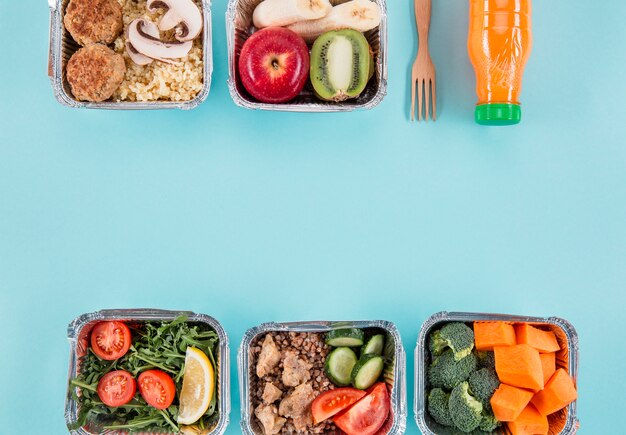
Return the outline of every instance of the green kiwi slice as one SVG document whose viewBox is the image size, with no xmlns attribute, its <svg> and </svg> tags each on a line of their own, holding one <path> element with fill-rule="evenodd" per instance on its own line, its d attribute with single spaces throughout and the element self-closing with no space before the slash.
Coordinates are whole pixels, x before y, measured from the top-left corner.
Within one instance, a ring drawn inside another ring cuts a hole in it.
<svg viewBox="0 0 626 435">
<path fill-rule="evenodd" d="M 362 93 L 371 75 L 373 57 L 368 42 L 362 33 L 351 29 L 344 29 L 327 32 L 318 37 L 314 43 L 311 51 L 310 66 L 310 78 L 316 95 L 323 100 L 338 102 L 357 97 Z"/>
</svg>

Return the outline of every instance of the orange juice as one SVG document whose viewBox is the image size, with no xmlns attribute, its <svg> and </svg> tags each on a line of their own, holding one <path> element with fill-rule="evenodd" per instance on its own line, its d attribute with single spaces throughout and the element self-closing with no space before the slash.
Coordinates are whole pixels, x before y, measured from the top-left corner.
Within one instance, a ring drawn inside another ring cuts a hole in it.
<svg viewBox="0 0 626 435">
<path fill-rule="evenodd" d="M 470 16 L 468 46 L 469 55 L 476 73 L 478 101 L 475 114 L 476 122 L 483 125 L 511 125 L 519 123 L 521 119 L 520 95 L 524 68 L 530 54 L 532 43 L 531 20 L 531 0 L 470 0 Z"/>
</svg>

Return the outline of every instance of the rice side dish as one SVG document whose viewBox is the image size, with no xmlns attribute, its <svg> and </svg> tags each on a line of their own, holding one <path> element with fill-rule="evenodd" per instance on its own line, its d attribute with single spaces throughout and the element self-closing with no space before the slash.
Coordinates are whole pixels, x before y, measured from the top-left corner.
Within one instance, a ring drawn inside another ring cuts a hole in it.
<svg viewBox="0 0 626 435">
<path fill-rule="evenodd" d="M 196 97 L 203 87 L 203 75 L 204 63 L 202 45 L 202 37 L 196 38 L 193 43 L 193 47 L 186 58 L 176 61 L 172 64 L 154 60 L 150 65 L 140 66 L 132 61 L 126 51 L 126 36 L 124 32 L 114 41 L 114 51 L 122 55 L 126 65 L 126 73 L 122 83 L 113 95 L 112 99 L 116 101 L 138 101 L 142 102 L 163 100 L 170 101 L 189 101 Z M 163 9 L 151 14 L 147 9 L 147 0 L 119 0 L 123 8 L 124 29 L 127 29 L 130 23 L 137 18 L 146 17 L 156 23 L 163 14 Z M 164 33 L 165 37 L 170 39 L 173 35 L 173 31 Z M 202 10 L 201 0 L 194 0 L 198 7 Z"/>
</svg>

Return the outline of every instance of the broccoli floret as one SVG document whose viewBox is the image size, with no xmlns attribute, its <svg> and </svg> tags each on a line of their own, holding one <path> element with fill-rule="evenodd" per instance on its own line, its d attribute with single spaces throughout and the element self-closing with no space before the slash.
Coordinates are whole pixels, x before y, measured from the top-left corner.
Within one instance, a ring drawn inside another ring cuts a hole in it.
<svg viewBox="0 0 626 435">
<path fill-rule="evenodd" d="M 459 361 L 455 360 L 453 351 L 448 349 L 441 355 L 435 358 L 428 369 L 428 379 L 432 387 L 443 388 L 447 390 L 451 390 L 462 382 L 467 380 L 472 372 L 476 370 L 476 356 L 472 353 Z"/>
<path fill-rule="evenodd" d="M 467 433 L 471 432 L 478 428 L 482 420 L 483 407 L 480 401 L 479 401 L 470 394 L 468 382 L 462 382 L 453 389 L 449 401 L 449 412 L 456 428 Z"/>
<path fill-rule="evenodd" d="M 444 426 L 453 426 L 453 425 L 448 408 L 448 402 L 450 395 L 438 387 L 431 390 L 428 396 L 428 411 L 431 417 L 438 423 Z"/>
<path fill-rule="evenodd" d="M 483 368 L 472 373 L 469 377 L 468 381 L 471 393 L 481 402 L 486 409 L 491 409 L 490 400 L 496 390 L 500 386 L 500 382 L 496 373 L 493 369 Z"/>
<path fill-rule="evenodd" d="M 440 330 L 431 333 L 429 339 L 429 348 L 433 356 L 438 356 L 448 347 L 452 349 L 456 360 L 460 360 L 469 355 L 474 347 L 474 334 L 472 329 L 463 323 L 457 322 L 445 324 Z"/>
<path fill-rule="evenodd" d="M 483 410 L 482 418 L 479 425 L 479 429 L 485 432 L 492 432 L 498 428 L 502 424 L 495 417 L 491 412 Z"/>
<path fill-rule="evenodd" d="M 477 351 L 476 356 L 479 368 L 484 368 L 495 369 L 495 353 L 488 351 L 483 352 L 481 351 Z"/>
</svg>

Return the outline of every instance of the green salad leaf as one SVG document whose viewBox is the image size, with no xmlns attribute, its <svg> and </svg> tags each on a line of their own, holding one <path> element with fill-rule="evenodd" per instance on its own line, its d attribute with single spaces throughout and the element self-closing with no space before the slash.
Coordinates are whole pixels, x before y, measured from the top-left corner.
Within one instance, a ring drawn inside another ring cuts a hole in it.
<svg viewBox="0 0 626 435">
<path fill-rule="evenodd" d="M 216 360 L 218 341 L 217 333 L 205 325 L 187 322 L 187 316 L 181 316 L 170 322 L 148 322 L 135 325 L 128 325 L 131 329 L 133 343 L 126 355 L 115 361 L 103 361 L 89 348 L 88 352 L 79 362 L 79 376 L 70 380 L 70 386 L 75 387 L 72 394 L 78 404 L 79 414 L 76 423 L 69 429 L 76 429 L 93 422 L 110 430 L 122 429 L 130 431 L 179 432 L 181 428 L 176 422 L 178 414 L 178 395 L 182 388 L 186 347 L 193 346 L 206 353 L 213 366 L 217 369 Z M 138 392 L 132 401 L 125 405 L 114 408 L 108 407 L 101 402 L 97 393 L 97 386 L 101 377 L 112 370 L 126 370 L 136 378 L 142 372 L 151 369 L 160 369 L 171 375 L 176 385 L 177 397 L 169 408 L 161 410 L 149 406 Z M 218 418 L 217 405 L 217 395 L 213 394 L 208 410 L 196 424 L 201 429 L 211 427 Z"/>
</svg>

